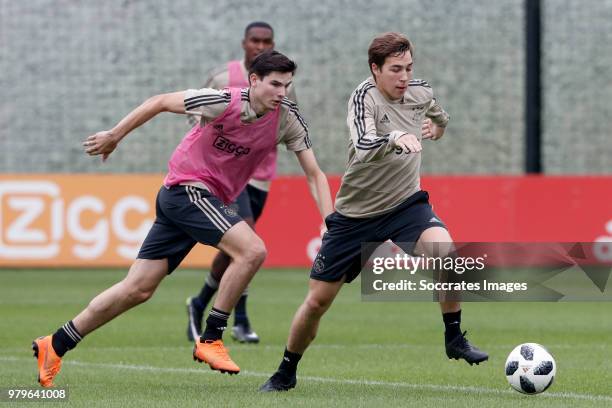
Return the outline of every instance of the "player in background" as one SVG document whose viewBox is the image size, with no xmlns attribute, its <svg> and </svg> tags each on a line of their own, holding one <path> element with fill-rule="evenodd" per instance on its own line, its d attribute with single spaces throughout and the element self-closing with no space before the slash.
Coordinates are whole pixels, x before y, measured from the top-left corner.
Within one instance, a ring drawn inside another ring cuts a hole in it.
<svg viewBox="0 0 612 408">
<path fill-rule="evenodd" d="M 150 298 L 163 278 L 173 271 L 197 243 L 214 246 L 230 255 L 231 261 L 220 284 L 218 295 L 206 321 L 206 327 L 193 348 L 193 360 L 204 361 L 214 370 L 235 374 L 240 371 L 239 365 L 233 362 L 223 344 L 222 338 L 230 313 L 266 256 L 265 244 L 229 204 L 235 200 L 264 158 L 281 142 L 296 154 L 322 217 L 332 212 L 332 203 L 327 179 L 319 168 L 312 150 L 307 128 L 295 105 L 285 97 L 296 68 L 295 63 L 281 53 L 270 51 L 261 54 L 254 60 L 249 72 L 250 87 L 242 89 L 220 90 L 206 89 L 181 91 L 152 97 L 128 114 L 112 129 L 89 136 L 83 144 L 88 155 L 102 155 L 104 160 L 114 151 L 120 141 L 132 131 L 162 112 L 184 113 L 191 111 L 201 115 L 204 126 L 197 126 L 190 130 L 175 150 L 168 164 L 169 169 L 156 200 L 156 219 L 125 279 L 96 296 L 85 309 L 51 335 L 37 338 L 32 345 L 38 364 L 38 382 L 45 387 L 50 387 L 61 366 L 63 356 L 80 342 L 82 338 L 126 311 Z"/>
<path fill-rule="evenodd" d="M 214 70 L 204 85 L 205 88 L 222 89 L 228 87 L 235 87 L 244 88 L 249 86 L 248 79 L 248 72 L 254 58 L 260 53 L 274 48 L 274 30 L 268 23 L 258 21 L 247 24 L 242 42 L 244 53 L 244 60 L 233 60 Z M 277 153 L 276 149 L 268 155 L 257 169 L 246 187 L 240 194 L 234 204 L 243 220 L 253 228 L 263 211 L 267 197 L 271 181 L 275 176 L 276 170 Z M 221 279 L 230 262 L 230 258 L 226 253 L 218 252 L 213 260 L 209 273 L 202 288 L 198 294 L 187 298 L 186 304 L 188 317 L 187 336 L 190 341 L 196 340 L 201 330 L 202 321 L 205 309 L 217 290 Z M 240 298 L 234 311 L 234 324 L 231 331 L 231 337 L 240 342 L 253 343 L 259 343 L 259 336 L 252 328 L 247 312 L 248 287 Z M 291 83 L 287 96 L 290 101 L 297 103 L 295 91 L 295 86 Z M 189 115 L 190 123 L 194 126 L 199 119 L 193 115 Z"/>
<path fill-rule="evenodd" d="M 385 33 L 373 39 L 368 51 L 368 62 L 372 75 L 358 86 L 349 98 L 347 123 L 350 131 L 348 162 L 335 203 L 335 212 L 325 219 L 328 229 L 323 238 L 321 247 L 312 267 L 308 294 L 296 313 L 291 326 L 287 343 L 279 368 L 259 390 L 264 391 L 285 391 L 295 387 L 298 362 L 316 335 L 320 319 L 329 308 L 344 283 L 349 283 L 358 276 L 361 270 L 361 247 L 363 242 L 382 242 L 390 240 L 400 246 L 406 253 L 433 256 L 446 256 L 437 247 L 451 247 L 452 239 L 444 224 L 433 211 L 427 192 L 420 189 L 421 139 L 438 140 L 443 136 L 449 117 L 433 97 L 432 88 L 423 80 L 413 80 L 413 49 L 409 40 L 400 33 Z M 446 353 L 449 358 L 464 359 L 470 364 L 479 363 L 488 359 L 488 354 L 470 345 L 460 327 L 462 305 L 458 302 L 440 302 L 445 332 Z M 434 243 L 450 243 L 442 246 Z"/>
</svg>

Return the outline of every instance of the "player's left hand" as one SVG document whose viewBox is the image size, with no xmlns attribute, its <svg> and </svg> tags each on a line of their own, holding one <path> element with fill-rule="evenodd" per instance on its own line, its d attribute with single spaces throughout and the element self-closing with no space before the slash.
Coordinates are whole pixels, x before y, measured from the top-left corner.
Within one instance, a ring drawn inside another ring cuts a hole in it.
<svg viewBox="0 0 612 408">
<path fill-rule="evenodd" d="M 117 147 L 118 141 L 117 139 L 111 131 L 102 131 L 88 137 L 83 143 L 86 153 L 92 156 L 97 155 L 101 155 L 104 162 L 108 157 L 115 149 Z"/>
<path fill-rule="evenodd" d="M 445 128 L 434 124 L 430 118 L 428 118 L 423 121 L 422 128 L 422 138 L 425 139 L 437 140 L 441 138 L 444 134 Z"/>
</svg>

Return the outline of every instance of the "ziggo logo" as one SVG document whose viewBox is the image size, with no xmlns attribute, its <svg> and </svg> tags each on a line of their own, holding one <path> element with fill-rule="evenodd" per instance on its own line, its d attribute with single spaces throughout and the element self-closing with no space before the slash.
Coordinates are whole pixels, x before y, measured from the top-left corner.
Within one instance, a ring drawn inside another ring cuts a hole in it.
<svg viewBox="0 0 612 408">
<path fill-rule="evenodd" d="M 104 201 L 94 195 L 82 195 L 66 203 L 57 184 L 46 181 L 0 181 L 0 258 L 15 260 L 52 259 L 60 254 L 62 240 L 68 236 L 75 242 L 70 249 L 70 253 L 77 258 L 86 260 L 98 258 L 107 251 L 112 238 L 117 241 L 115 249 L 120 258 L 135 259 L 140 246 L 152 224 L 153 220 L 149 218 L 144 219 L 136 229 L 130 229 L 126 224 L 128 212 L 135 211 L 146 216 L 150 211 L 150 203 L 140 196 L 126 195 L 113 204 L 108 218 L 100 217 L 108 209 Z M 85 227 L 82 221 L 84 211 L 96 214 L 97 218 L 93 226 Z M 11 212 L 14 217 L 7 217 Z"/>
</svg>

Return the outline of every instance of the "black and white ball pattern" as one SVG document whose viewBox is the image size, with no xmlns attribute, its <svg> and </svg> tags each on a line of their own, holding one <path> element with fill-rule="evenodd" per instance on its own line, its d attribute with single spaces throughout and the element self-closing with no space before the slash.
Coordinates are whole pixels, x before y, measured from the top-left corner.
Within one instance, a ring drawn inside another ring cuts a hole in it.
<svg viewBox="0 0 612 408">
<path fill-rule="evenodd" d="M 556 364 L 554 359 L 550 353 L 542 346 L 536 343 L 524 343 L 514 348 L 507 358 L 505 366 L 505 373 L 509 383 L 516 390 L 522 393 L 529 394 L 535 394 L 543 392 L 551 386 L 554 380 L 556 373 Z"/>
</svg>

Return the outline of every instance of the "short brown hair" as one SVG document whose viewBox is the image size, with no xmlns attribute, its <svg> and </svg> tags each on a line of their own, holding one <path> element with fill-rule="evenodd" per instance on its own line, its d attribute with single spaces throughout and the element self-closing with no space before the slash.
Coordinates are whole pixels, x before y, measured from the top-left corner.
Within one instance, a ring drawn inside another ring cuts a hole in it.
<svg viewBox="0 0 612 408">
<path fill-rule="evenodd" d="M 372 40 L 368 50 L 368 63 L 373 76 L 372 65 L 374 63 L 380 68 L 382 68 L 386 58 L 391 55 L 401 55 L 408 51 L 409 51 L 412 57 L 414 50 L 412 44 L 407 37 L 400 33 L 394 32 L 388 32 L 379 35 Z"/>
<path fill-rule="evenodd" d="M 261 79 L 273 72 L 290 73 L 294 74 L 297 68 L 296 63 L 280 52 L 273 50 L 268 50 L 257 55 L 254 59 L 249 70 L 249 77 L 253 72 Z"/>
</svg>

